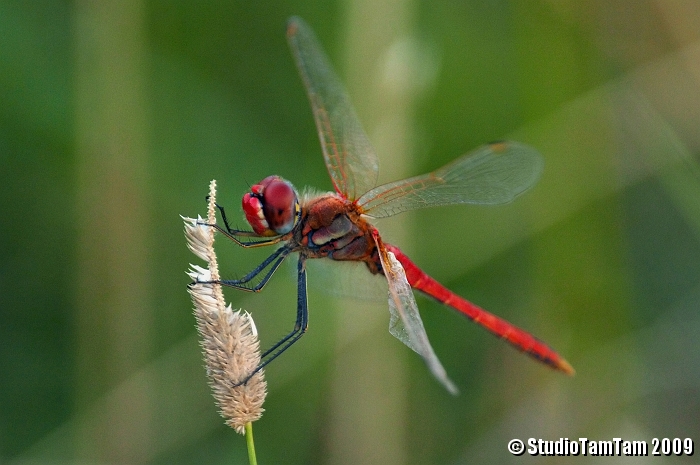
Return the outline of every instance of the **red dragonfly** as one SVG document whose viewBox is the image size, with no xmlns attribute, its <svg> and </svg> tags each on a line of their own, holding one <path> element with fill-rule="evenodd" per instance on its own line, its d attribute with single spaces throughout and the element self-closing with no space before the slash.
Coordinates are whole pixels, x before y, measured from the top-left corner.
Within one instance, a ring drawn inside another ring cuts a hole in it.
<svg viewBox="0 0 700 465">
<path fill-rule="evenodd" d="M 384 276 L 388 283 L 391 333 L 421 356 L 434 376 L 452 393 L 458 392 L 431 347 L 417 308 L 412 289 L 416 289 L 453 308 L 522 351 L 554 368 L 571 375 L 574 371 L 570 364 L 544 343 L 523 330 L 456 295 L 425 273 L 395 246 L 383 242 L 380 233 L 369 221 L 424 207 L 454 204 L 501 204 L 509 202 L 532 186 L 540 176 L 543 165 L 542 158 L 534 149 L 519 143 L 501 142 L 485 145 L 428 174 L 374 187 L 378 171 L 377 157 L 353 109 L 346 93 L 310 28 L 302 19 L 294 17 L 288 21 L 287 37 L 311 104 L 326 165 L 335 189 L 333 193 L 299 197 L 292 184 L 278 176 L 269 176 L 253 186 L 243 197 L 242 204 L 246 219 L 254 231 L 245 231 L 230 228 L 223 208 L 218 205 L 225 227 L 214 226 L 242 247 L 256 247 L 278 244 L 282 245 L 257 267 L 241 279 L 219 281 L 223 285 L 256 292 L 262 289 L 286 257 L 294 252 L 298 253 L 298 291 L 296 324 L 291 332 L 263 354 L 260 369 L 293 344 L 306 332 L 308 325 L 305 260 L 313 258 L 364 262 L 370 273 Z"/>
</svg>

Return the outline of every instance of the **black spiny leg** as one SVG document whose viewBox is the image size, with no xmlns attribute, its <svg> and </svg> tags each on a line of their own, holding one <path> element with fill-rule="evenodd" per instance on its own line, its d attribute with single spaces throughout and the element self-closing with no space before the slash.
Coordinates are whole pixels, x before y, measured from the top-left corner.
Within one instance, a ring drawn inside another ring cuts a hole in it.
<svg viewBox="0 0 700 465">
<path fill-rule="evenodd" d="M 213 227 L 238 245 L 245 248 L 251 248 L 271 245 L 279 243 L 283 238 L 283 236 L 278 236 L 271 238 L 262 238 L 253 231 L 240 230 L 231 228 L 229 224 L 223 207 L 218 204 L 214 204 L 220 212 L 225 228 L 222 227 L 217 224 L 200 223 Z M 239 237 L 248 237 L 261 239 L 256 241 L 252 240 L 245 242 L 239 239 Z"/>
<path fill-rule="evenodd" d="M 223 207 L 216 203 L 215 204 L 216 208 L 220 211 L 221 216 L 225 226 L 228 232 L 232 234 L 240 233 L 242 231 L 235 230 L 231 228 L 229 224 Z"/>
<path fill-rule="evenodd" d="M 305 263 L 306 257 L 300 253 L 298 264 L 298 285 L 297 308 L 297 314 L 294 329 L 287 335 L 263 353 L 261 357 L 262 361 L 247 377 L 236 385 L 237 386 L 244 384 L 256 373 L 267 365 L 295 343 L 308 330 L 308 305 L 306 275 Z"/>
<path fill-rule="evenodd" d="M 250 292 L 257 292 L 261 291 L 284 260 L 292 250 L 289 246 L 283 246 L 269 256 L 253 270 L 240 279 L 232 280 L 204 281 L 197 281 L 197 283 L 204 284 L 218 284 L 229 287 Z M 254 286 L 246 285 L 252 280 L 265 270 L 269 266 L 271 266 L 262 279 Z"/>
</svg>

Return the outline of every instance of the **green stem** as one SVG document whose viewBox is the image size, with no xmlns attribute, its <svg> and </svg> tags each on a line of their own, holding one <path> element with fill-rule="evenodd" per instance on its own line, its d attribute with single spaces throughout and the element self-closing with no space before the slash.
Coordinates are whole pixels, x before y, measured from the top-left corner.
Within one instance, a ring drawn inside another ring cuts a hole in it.
<svg viewBox="0 0 700 465">
<path fill-rule="evenodd" d="M 248 422 L 245 426 L 245 433 L 248 452 L 249 461 L 250 465 L 257 465 L 257 463 L 254 443 L 252 426 L 252 422 Z"/>
</svg>

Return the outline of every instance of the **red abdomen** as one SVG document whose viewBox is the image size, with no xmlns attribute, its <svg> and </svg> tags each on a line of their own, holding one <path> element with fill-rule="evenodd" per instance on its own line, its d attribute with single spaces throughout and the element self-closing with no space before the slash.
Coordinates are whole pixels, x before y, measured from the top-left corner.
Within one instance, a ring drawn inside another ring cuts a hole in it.
<svg viewBox="0 0 700 465">
<path fill-rule="evenodd" d="M 403 266 L 409 283 L 412 287 L 457 310 L 476 323 L 484 327 L 495 335 L 507 341 L 518 349 L 549 365 L 570 375 L 574 374 L 574 368 L 546 344 L 525 331 L 475 305 L 452 292 L 443 286 L 424 272 L 396 247 L 387 244 L 387 249 L 394 253 L 395 257 Z"/>
</svg>

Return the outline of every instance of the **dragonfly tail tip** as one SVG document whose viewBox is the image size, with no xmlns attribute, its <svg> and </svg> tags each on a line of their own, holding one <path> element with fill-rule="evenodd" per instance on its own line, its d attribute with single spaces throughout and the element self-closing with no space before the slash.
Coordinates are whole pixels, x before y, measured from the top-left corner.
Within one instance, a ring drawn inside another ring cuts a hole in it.
<svg viewBox="0 0 700 465">
<path fill-rule="evenodd" d="M 556 368 L 561 371 L 570 376 L 574 376 L 576 372 L 574 368 L 565 360 L 562 358 L 558 360 L 556 364 Z"/>
</svg>

